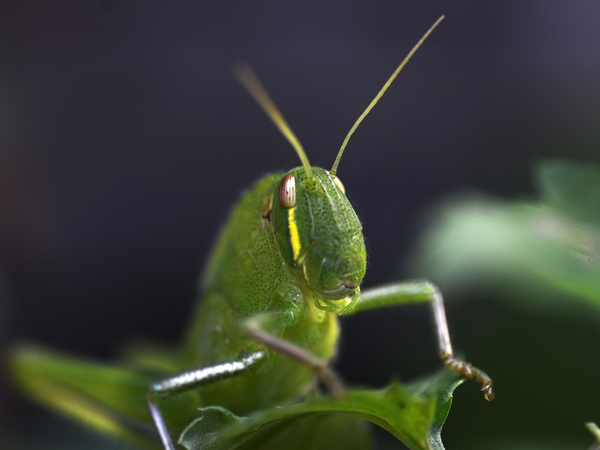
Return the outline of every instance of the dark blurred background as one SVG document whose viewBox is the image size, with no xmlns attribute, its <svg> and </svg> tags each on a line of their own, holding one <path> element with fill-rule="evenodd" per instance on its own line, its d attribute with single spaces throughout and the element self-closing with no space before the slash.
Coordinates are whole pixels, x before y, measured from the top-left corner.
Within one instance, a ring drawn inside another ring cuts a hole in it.
<svg viewBox="0 0 600 450">
<path fill-rule="evenodd" d="M 242 191 L 265 173 L 300 165 L 294 152 L 231 74 L 234 63 L 244 59 L 252 65 L 304 145 L 312 164 L 329 168 L 347 131 L 407 52 L 442 13 L 447 16 L 351 140 L 338 171 L 364 224 L 370 260 L 365 286 L 374 286 L 407 274 L 399 270 L 418 236 L 421 213 L 448 195 L 468 186 L 500 196 L 527 196 L 533 192 L 529 169 L 537 159 L 555 155 L 597 159 L 600 137 L 600 3 L 585 0 L 520 2 L 349 0 L 288 2 L 272 1 L 132 1 L 46 2 L 25 0 L 0 4 L 0 348 L 21 337 L 96 358 L 109 358 L 127 337 L 147 336 L 173 343 L 178 339 L 195 298 L 198 275 L 218 229 Z M 450 327 L 458 349 L 498 378 L 498 400 L 486 404 L 473 384 L 460 387 L 444 433 L 448 449 L 490 448 L 479 443 L 515 436 L 534 442 L 591 442 L 582 420 L 600 420 L 600 397 L 567 395 L 563 404 L 536 389 L 537 377 L 523 367 L 558 367 L 565 352 L 586 362 L 594 356 L 585 346 L 600 338 L 597 325 L 566 322 L 553 316 L 535 320 L 496 301 L 493 294 L 476 302 L 449 303 Z M 427 307 L 368 313 L 343 321 L 344 334 L 338 366 L 348 381 L 380 386 L 396 375 L 406 381 L 438 369 L 435 341 Z M 44 415 L 10 392 L 4 375 L 0 399 L 0 430 L 15 435 L 43 433 Z M 597 374 L 598 363 L 574 370 L 574 381 L 556 377 L 555 383 L 575 383 L 582 373 Z M 581 340 L 557 350 L 564 338 Z M 510 396 L 509 376 L 518 390 Z M 590 393 L 589 384 L 577 392 Z"/>
</svg>

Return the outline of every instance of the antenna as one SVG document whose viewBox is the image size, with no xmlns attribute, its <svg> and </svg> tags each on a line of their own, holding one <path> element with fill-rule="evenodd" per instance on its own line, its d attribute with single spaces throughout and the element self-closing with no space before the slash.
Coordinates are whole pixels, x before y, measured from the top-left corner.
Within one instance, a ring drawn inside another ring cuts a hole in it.
<svg viewBox="0 0 600 450">
<path fill-rule="evenodd" d="M 397 68 L 362 114 L 361 114 L 352 127 L 345 138 L 337 155 L 333 165 L 329 173 L 334 177 L 336 176 L 338 166 L 344 151 L 351 137 L 360 124 L 383 95 L 400 72 L 419 48 L 444 18 L 446 16 L 441 16 L 422 37 L 405 58 Z"/>
<path fill-rule="evenodd" d="M 311 179 L 313 175 L 311 167 L 305 152 L 301 144 L 266 91 L 257 77 L 247 63 L 240 63 L 235 68 L 235 74 L 238 79 L 284 136 L 291 144 L 297 153 L 306 172 L 307 179 Z"/>
</svg>

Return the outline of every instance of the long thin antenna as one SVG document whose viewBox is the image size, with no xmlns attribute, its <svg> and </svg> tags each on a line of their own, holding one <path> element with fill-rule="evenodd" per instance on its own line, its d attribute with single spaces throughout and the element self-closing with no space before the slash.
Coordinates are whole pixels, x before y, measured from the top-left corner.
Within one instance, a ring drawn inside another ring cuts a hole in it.
<svg viewBox="0 0 600 450">
<path fill-rule="evenodd" d="M 423 43 L 444 18 L 442 15 L 431 27 L 418 42 L 409 53 L 397 68 L 365 110 L 359 117 L 350 130 L 344 140 L 332 167 L 329 173 L 333 176 L 336 176 L 337 169 L 343 153 L 346 147 L 348 142 L 355 131 L 367 115 L 373 108 L 400 72 Z"/>
<path fill-rule="evenodd" d="M 248 64 L 244 63 L 240 63 L 235 68 L 235 75 L 280 131 L 291 144 L 297 153 L 305 170 L 308 179 L 312 178 L 312 170 L 305 152 L 301 144 L 266 91 L 261 83 Z"/>
</svg>

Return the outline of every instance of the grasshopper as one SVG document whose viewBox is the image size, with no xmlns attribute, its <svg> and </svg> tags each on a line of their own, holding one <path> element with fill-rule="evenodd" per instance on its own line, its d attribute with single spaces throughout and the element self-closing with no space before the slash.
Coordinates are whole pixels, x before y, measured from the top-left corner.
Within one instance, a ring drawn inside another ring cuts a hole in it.
<svg viewBox="0 0 600 450">
<path fill-rule="evenodd" d="M 431 282 L 403 282 L 361 291 L 360 286 L 366 271 L 366 253 L 361 223 L 348 199 L 337 172 L 343 152 L 351 136 L 408 61 L 443 18 L 442 16 L 422 38 L 398 67 L 348 133 L 330 171 L 311 166 L 300 143 L 271 99 L 247 65 L 238 67 L 236 75 L 296 151 L 302 164 L 286 173 L 276 173 L 263 177 L 245 194 L 234 208 L 215 245 L 202 278 L 200 300 L 171 369 L 175 374 L 149 384 L 144 400 L 164 450 L 176 450 L 172 437 L 177 426 L 169 423 L 169 414 L 162 409 L 175 394 L 188 393 L 193 407 L 216 405 L 239 415 L 246 415 L 262 409 L 285 403 L 308 392 L 318 378 L 333 397 L 343 398 L 347 389 L 329 364 L 335 354 L 339 333 L 338 316 L 348 316 L 366 310 L 409 303 L 427 302 L 431 304 L 437 330 L 439 354 L 444 364 L 459 375 L 478 381 L 487 400 L 493 400 L 494 394 L 491 378 L 481 370 L 454 356 L 448 329 L 442 295 Z M 27 390 L 36 397 L 100 428 L 105 427 L 88 408 L 82 414 L 70 399 L 71 393 L 44 388 L 44 363 L 27 382 Z M 117 371 L 106 375 L 123 381 L 123 390 L 127 392 L 127 375 Z M 25 358 L 20 358 L 21 367 L 34 366 Z"/>
</svg>

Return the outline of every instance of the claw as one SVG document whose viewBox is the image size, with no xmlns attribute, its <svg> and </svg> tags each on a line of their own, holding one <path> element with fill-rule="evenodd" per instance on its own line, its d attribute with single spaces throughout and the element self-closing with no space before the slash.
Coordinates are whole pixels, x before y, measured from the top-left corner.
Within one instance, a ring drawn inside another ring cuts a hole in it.
<svg viewBox="0 0 600 450">
<path fill-rule="evenodd" d="M 447 354 L 441 354 L 443 361 L 446 366 L 461 376 L 470 379 L 474 379 L 481 384 L 481 392 L 483 392 L 486 400 L 491 401 L 494 399 L 495 395 L 493 388 L 493 382 L 489 376 L 486 373 L 467 362 L 455 359 L 454 357 Z"/>
</svg>

